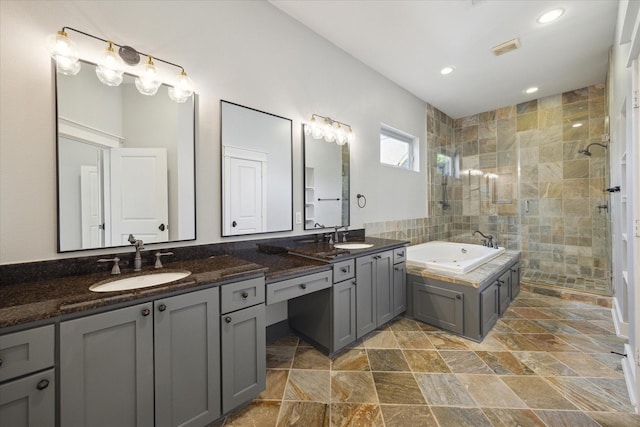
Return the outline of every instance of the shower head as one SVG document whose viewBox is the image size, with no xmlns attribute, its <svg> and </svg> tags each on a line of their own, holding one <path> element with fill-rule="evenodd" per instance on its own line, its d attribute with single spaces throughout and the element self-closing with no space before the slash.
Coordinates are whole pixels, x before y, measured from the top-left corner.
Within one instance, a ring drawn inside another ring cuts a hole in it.
<svg viewBox="0 0 640 427">
<path fill-rule="evenodd" d="M 594 142 L 594 143 L 589 144 L 585 149 L 577 151 L 579 152 L 578 153 L 590 156 L 593 154 L 589 151 L 589 147 L 596 145 L 602 147 L 606 149 L 608 148 L 607 145 L 606 145 L 599 143 Z"/>
</svg>

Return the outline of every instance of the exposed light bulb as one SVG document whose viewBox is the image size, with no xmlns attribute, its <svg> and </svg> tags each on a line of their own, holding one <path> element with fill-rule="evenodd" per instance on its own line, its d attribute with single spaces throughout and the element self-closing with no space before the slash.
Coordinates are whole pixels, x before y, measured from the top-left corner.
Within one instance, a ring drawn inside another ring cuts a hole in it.
<svg viewBox="0 0 640 427">
<path fill-rule="evenodd" d="M 336 134 L 336 138 L 335 142 L 339 145 L 344 145 L 347 141 L 347 134 L 339 123 L 337 125 Z"/>
<path fill-rule="evenodd" d="M 347 134 L 347 143 L 349 144 L 353 143 L 355 139 L 355 135 L 351 129 L 350 128 Z"/>
<path fill-rule="evenodd" d="M 178 103 L 184 103 L 188 99 L 189 99 L 194 92 L 194 86 L 193 81 L 189 78 L 184 70 L 182 70 L 176 81 L 174 86 L 168 88 L 168 92 L 170 99 Z"/>
<path fill-rule="evenodd" d="M 109 86 L 119 86 L 123 80 L 124 68 L 124 63 L 114 50 L 112 42 L 108 42 L 108 46 L 102 59 L 96 69 L 96 74 L 101 82 Z"/>
<path fill-rule="evenodd" d="M 325 141 L 330 142 L 331 142 L 335 141 L 336 137 L 336 133 L 334 129 L 330 120 L 326 119 L 325 118 L 325 123 L 323 127 L 323 132 Z"/>
<path fill-rule="evenodd" d="M 68 36 L 66 32 L 61 30 L 56 33 L 47 37 L 47 42 L 50 55 L 56 62 L 56 66 L 57 72 L 66 75 L 76 75 L 80 70 L 81 66 L 79 61 L 79 57 L 76 45 Z"/>
<path fill-rule="evenodd" d="M 157 71 L 154 64 L 151 56 L 150 55 L 148 61 L 146 64 L 143 73 L 139 77 L 135 79 L 135 83 L 136 87 L 141 94 L 151 96 L 156 94 L 161 82 L 157 77 Z"/>
<path fill-rule="evenodd" d="M 316 117 L 312 117 L 310 127 L 310 133 L 313 139 L 322 139 L 323 137 L 323 129 L 322 125 L 318 124 L 315 118 Z"/>
</svg>

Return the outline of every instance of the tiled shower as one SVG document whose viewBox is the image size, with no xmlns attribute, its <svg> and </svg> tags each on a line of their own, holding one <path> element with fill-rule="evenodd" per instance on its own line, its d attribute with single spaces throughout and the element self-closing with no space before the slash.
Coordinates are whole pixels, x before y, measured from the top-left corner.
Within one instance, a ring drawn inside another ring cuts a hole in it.
<svg viewBox="0 0 640 427">
<path fill-rule="evenodd" d="M 367 235 L 408 239 L 414 244 L 432 240 L 458 240 L 479 243 L 479 239 L 471 237 L 471 231 L 478 229 L 493 234 L 501 246 L 522 251 L 522 276 L 529 281 L 601 295 L 611 295 L 611 250 L 608 194 L 604 190 L 609 184 L 608 150 L 598 145 L 591 146 L 589 156 L 579 152 L 594 142 L 604 145 L 602 135 L 607 134 L 606 93 L 604 83 L 454 120 L 432 106 L 427 105 L 427 158 L 429 174 L 429 217 L 379 223 L 366 224 Z M 445 176 L 456 170 L 458 176 Z"/>
</svg>

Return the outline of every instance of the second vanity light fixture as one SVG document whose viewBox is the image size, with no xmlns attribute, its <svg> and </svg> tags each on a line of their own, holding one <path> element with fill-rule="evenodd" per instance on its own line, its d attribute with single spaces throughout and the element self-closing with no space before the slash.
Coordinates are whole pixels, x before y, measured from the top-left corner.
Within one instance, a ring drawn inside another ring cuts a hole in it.
<svg viewBox="0 0 640 427">
<path fill-rule="evenodd" d="M 315 139 L 323 139 L 328 142 L 335 142 L 339 145 L 343 145 L 346 143 L 352 143 L 356 139 L 351 127 L 351 126 L 327 117 L 321 116 L 316 114 L 312 114 L 311 120 L 310 124 L 305 127 L 305 133 L 312 136 Z"/>
<path fill-rule="evenodd" d="M 174 63 L 140 52 L 129 46 L 124 46 L 70 27 L 63 27 L 60 31 L 48 37 L 48 45 L 51 57 L 56 61 L 57 72 L 66 75 L 76 75 L 80 70 L 81 66 L 77 47 L 67 34 L 68 30 L 105 42 L 107 46 L 104 55 L 97 65 L 96 72 L 97 76 L 102 83 L 111 86 L 117 86 L 121 84 L 125 68 L 125 63 L 130 66 L 136 66 L 140 61 L 140 55 L 146 56 L 147 60 L 143 70 L 135 80 L 136 87 L 141 94 L 152 96 L 156 94 L 159 87 L 162 83 L 158 77 L 154 60 L 176 67 L 181 70 L 172 87 L 168 87 L 168 95 L 174 102 L 183 103 L 195 92 L 193 82 L 187 75 L 183 67 Z M 118 53 L 114 50 L 114 45 L 119 48 Z"/>
</svg>

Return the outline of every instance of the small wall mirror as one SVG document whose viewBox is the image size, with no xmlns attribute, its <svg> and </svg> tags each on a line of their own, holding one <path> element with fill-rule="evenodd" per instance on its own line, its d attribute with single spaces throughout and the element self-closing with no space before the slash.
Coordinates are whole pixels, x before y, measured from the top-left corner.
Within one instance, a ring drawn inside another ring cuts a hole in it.
<svg viewBox="0 0 640 427">
<path fill-rule="evenodd" d="M 304 131 L 304 171 L 305 230 L 320 228 L 340 226 L 348 226 L 350 218 L 349 201 L 349 144 L 339 145 L 334 142 L 327 142 L 323 139 L 315 139 Z"/>
<path fill-rule="evenodd" d="M 131 234 L 147 243 L 168 242 L 195 239 L 195 183 L 194 104 L 193 97 L 181 105 L 170 100 L 163 85 L 155 96 L 141 95 L 136 89 L 133 76 L 126 75 L 121 85 L 114 87 L 103 85 L 96 76 L 95 65 L 83 61 L 81 71 L 75 76 L 56 75 L 57 124 L 58 252 L 129 245 L 127 238 Z"/>
<path fill-rule="evenodd" d="M 222 236 L 230 236 L 285 231 L 293 230 L 292 212 L 293 208 L 292 195 L 292 120 L 225 101 L 221 101 L 222 181 Z"/>
</svg>

